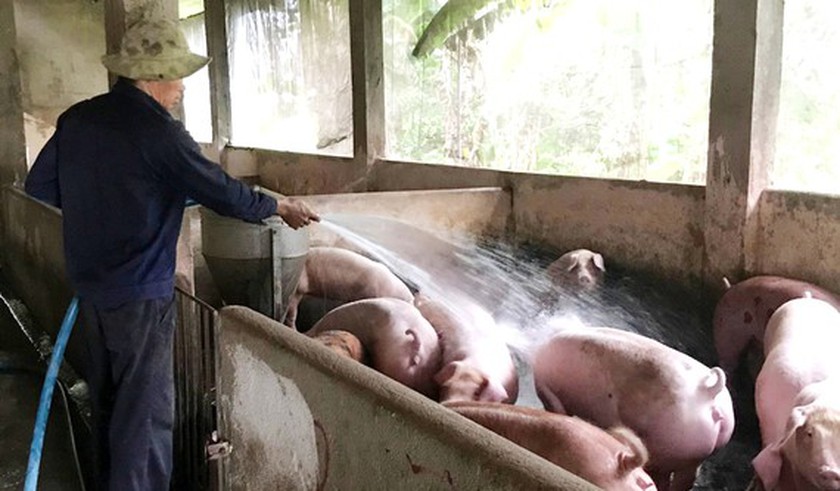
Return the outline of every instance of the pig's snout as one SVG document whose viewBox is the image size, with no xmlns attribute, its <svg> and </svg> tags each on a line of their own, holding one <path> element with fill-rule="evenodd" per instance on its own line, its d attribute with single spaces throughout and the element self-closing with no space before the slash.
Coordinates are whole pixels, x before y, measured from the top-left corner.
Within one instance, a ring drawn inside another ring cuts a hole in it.
<svg viewBox="0 0 840 491">
<path fill-rule="evenodd" d="M 637 477 L 637 483 L 638 488 L 642 491 L 657 491 L 657 487 L 651 477 L 647 473 L 643 473 Z"/>
<path fill-rule="evenodd" d="M 580 285 L 581 286 L 585 288 L 590 288 L 594 286 L 595 282 L 594 278 L 590 275 L 586 274 L 583 274 L 578 276 L 578 281 Z"/>
<path fill-rule="evenodd" d="M 840 490 L 840 468 L 824 465 L 820 467 L 818 474 L 818 484 L 821 489 L 835 491 Z"/>
</svg>

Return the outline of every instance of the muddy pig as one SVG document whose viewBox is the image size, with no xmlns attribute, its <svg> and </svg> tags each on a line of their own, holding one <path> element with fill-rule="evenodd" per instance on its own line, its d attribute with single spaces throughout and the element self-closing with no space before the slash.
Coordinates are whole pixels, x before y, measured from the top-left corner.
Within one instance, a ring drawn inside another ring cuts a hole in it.
<svg viewBox="0 0 840 491">
<path fill-rule="evenodd" d="M 355 301 L 343 305 L 329 312 L 314 325 L 306 334 L 314 337 L 326 331 L 339 330 L 350 332 L 359 339 L 369 357 L 371 367 L 389 377 L 431 398 L 437 398 L 437 386 L 433 378 L 440 368 L 440 348 L 436 332 L 413 304 L 398 299 L 388 298 L 375 298 Z"/>
<path fill-rule="evenodd" d="M 829 291 L 807 282 L 775 276 L 756 276 L 735 284 L 728 289 L 717 303 L 714 313 L 713 324 L 714 341 L 720 366 L 731 376 L 739 365 L 741 358 L 748 346 L 753 345 L 758 352 L 762 351 L 765 326 L 774 311 L 787 301 L 801 297 L 807 291 L 815 298 L 826 301 L 840 309 L 840 298 Z"/>
<path fill-rule="evenodd" d="M 723 370 L 717 367 L 709 368 L 691 357 L 644 336 L 611 328 L 570 328 L 558 333 L 536 351 L 533 365 L 535 385 L 538 395 L 548 410 L 584 418 L 603 428 L 620 425 L 627 426 L 641 437 L 650 453 L 650 461 L 646 468 L 659 489 L 687 490 L 692 487 L 699 465 L 714 451 L 728 443 L 734 429 L 734 413 Z"/>
<path fill-rule="evenodd" d="M 498 403 L 467 401 L 452 401 L 444 404 L 449 408 L 486 428 L 608 491 L 640 490 L 645 491 L 655 491 L 656 487 L 651 478 L 643 469 L 648 457 L 647 451 L 639 438 L 629 429 L 620 427 L 604 430 L 579 418 L 552 413 L 544 410 Z"/>
<path fill-rule="evenodd" d="M 786 302 L 771 316 L 764 334 L 765 361 L 756 381 L 755 401 L 764 448 L 753 461 L 756 473 L 766 490 L 796 491 L 811 490 L 840 490 L 840 359 L 837 355 L 837 349 L 840 344 L 840 313 L 828 302 L 812 298 L 801 298 Z"/>
<path fill-rule="evenodd" d="M 339 355 L 347 357 L 364 364 L 369 364 L 364 347 L 356 336 L 347 331 L 336 330 L 322 331 L 312 337 L 323 344 L 329 349 Z"/>
<path fill-rule="evenodd" d="M 367 298 L 388 297 L 400 299 L 409 303 L 413 302 L 413 296 L 409 288 L 384 265 L 352 251 L 335 247 L 314 247 L 309 250 L 294 294 L 290 297 L 285 323 L 292 327 L 296 327 L 298 305 L 304 295 L 327 298 L 342 301 L 353 301 Z"/>
<path fill-rule="evenodd" d="M 441 402 L 457 400 L 475 400 L 514 403 L 518 395 L 518 376 L 510 351 L 498 331 L 492 316 L 479 306 L 466 299 L 451 299 L 447 302 L 418 293 L 415 297 L 415 305 L 437 332 L 440 340 L 442 362 L 441 369 L 434 377 L 439 386 L 439 398 Z"/>
</svg>

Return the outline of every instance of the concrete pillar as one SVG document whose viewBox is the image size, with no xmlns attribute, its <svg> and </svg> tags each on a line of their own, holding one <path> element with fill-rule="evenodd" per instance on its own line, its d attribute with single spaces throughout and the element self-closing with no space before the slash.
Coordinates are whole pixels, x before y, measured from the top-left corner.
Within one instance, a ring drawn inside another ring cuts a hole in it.
<svg viewBox="0 0 840 491">
<path fill-rule="evenodd" d="M 353 96 L 353 118 L 354 160 L 360 165 L 370 166 L 383 155 L 385 144 L 385 114 L 383 81 L 382 0 L 350 0 L 350 31 L 352 72 L 351 76 Z"/>
<path fill-rule="evenodd" d="M 15 8 L 15 1 L 0 1 L 0 95 L 0 154 L 0 186 L 17 182 L 22 183 L 27 172 L 25 135 L 19 62 L 16 52 L 17 38 L 14 12 Z"/>
<path fill-rule="evenodd" d="M 205 20 L 207 53 L 212 59 L 209 68 L 211 103 L 211 111 L 213 134 L 213 148 L 215 155 L 222 155 L 224 149 L 231 137 L 231 111 L 229 66 L 227 42 L 228 35 L 226 9 L 224 0 L 205 0 Z"/>
<path fill-rule="evenodd" d="M 767 186 L 775 150 L 774 144 L 778 106 L 781 66 L 783 11 L 783 0 L 715 0 L 714 31 L 706 193 L 704 279 L 712 291 L 721 290 L 724 275 L 734 282 L 743 278 L 754 261 L 757 243 L 757 207 L 761 193 Z"/>
<path fill-rule="evenodd" d="M 16 42 L 16 32 L 14 10 L 14 1 L 0 1 L 0 95 L 0 145 L 0 187 L 17 182 L 21 184 L 27 171 L 24 123 L 19 66 L 15 50 Z M 5 210 L 6 203 L 0 200 L 0 237 L 5 237 L 5 221 L 1 218 L 6 215 Z M 4 247 L 0 247 L 0 264 L 6 261 Z"/>
</svg>

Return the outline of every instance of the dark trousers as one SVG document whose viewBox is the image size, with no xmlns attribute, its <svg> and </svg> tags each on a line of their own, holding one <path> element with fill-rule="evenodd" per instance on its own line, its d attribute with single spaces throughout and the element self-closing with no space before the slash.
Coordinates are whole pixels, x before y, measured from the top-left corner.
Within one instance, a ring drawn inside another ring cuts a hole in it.
<svg viewBox="0 0 840 491">
<path fill-rule="evenodd" d="M 175 314 L 174 296 L 127 303 L 112 309 L 101 309 L 82 299 L 80 305 L 84 321 L 83 327 L 88 355 L 85 374 L 90 390 L 97 458 L 98 484 L 102 490 L 133 490 L 168 491 L 172 467 L 172 438 L 174 415 L 173 355 L 172 350 Z"/>
</svg>

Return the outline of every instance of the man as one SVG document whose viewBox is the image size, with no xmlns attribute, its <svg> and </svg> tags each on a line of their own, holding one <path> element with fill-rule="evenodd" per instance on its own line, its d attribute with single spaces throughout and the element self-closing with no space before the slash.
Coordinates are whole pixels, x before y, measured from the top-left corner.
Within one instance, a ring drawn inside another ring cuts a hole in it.
<svg viewBox="0 0 840 491">
<path fill-rule="evenodd" d="M 174 21 L 141 19 L 125 31 L 120 53 L 103 57 L 103 64 L 120 78 L 110 92 L 74 105 L 59 117 L 56 131 L 38 157 L 26 181 L 26 192 L 63 210 L 65 259 L 70 282 L 80 298 L 88 360 L 84 371 L 90 387 L 99 462 L 99 486 L 114 490 L 168 490 L 172 464 L 172 434 L 174 414 L 172 341 L 174 325 L 173 282 L 177 240 L 187 197 L 221 214 L 256 222 L 278 213 L 293 229 L 320 219 L 305 203 L 291 198 L 275 199 L 255 192 L 203 157 L 197 144 L 169 112 L 177 106 L 183 94 L 183 79 L 208 63 L 210 59 L 190 52 L 182 32 Z"/>
</svg>

